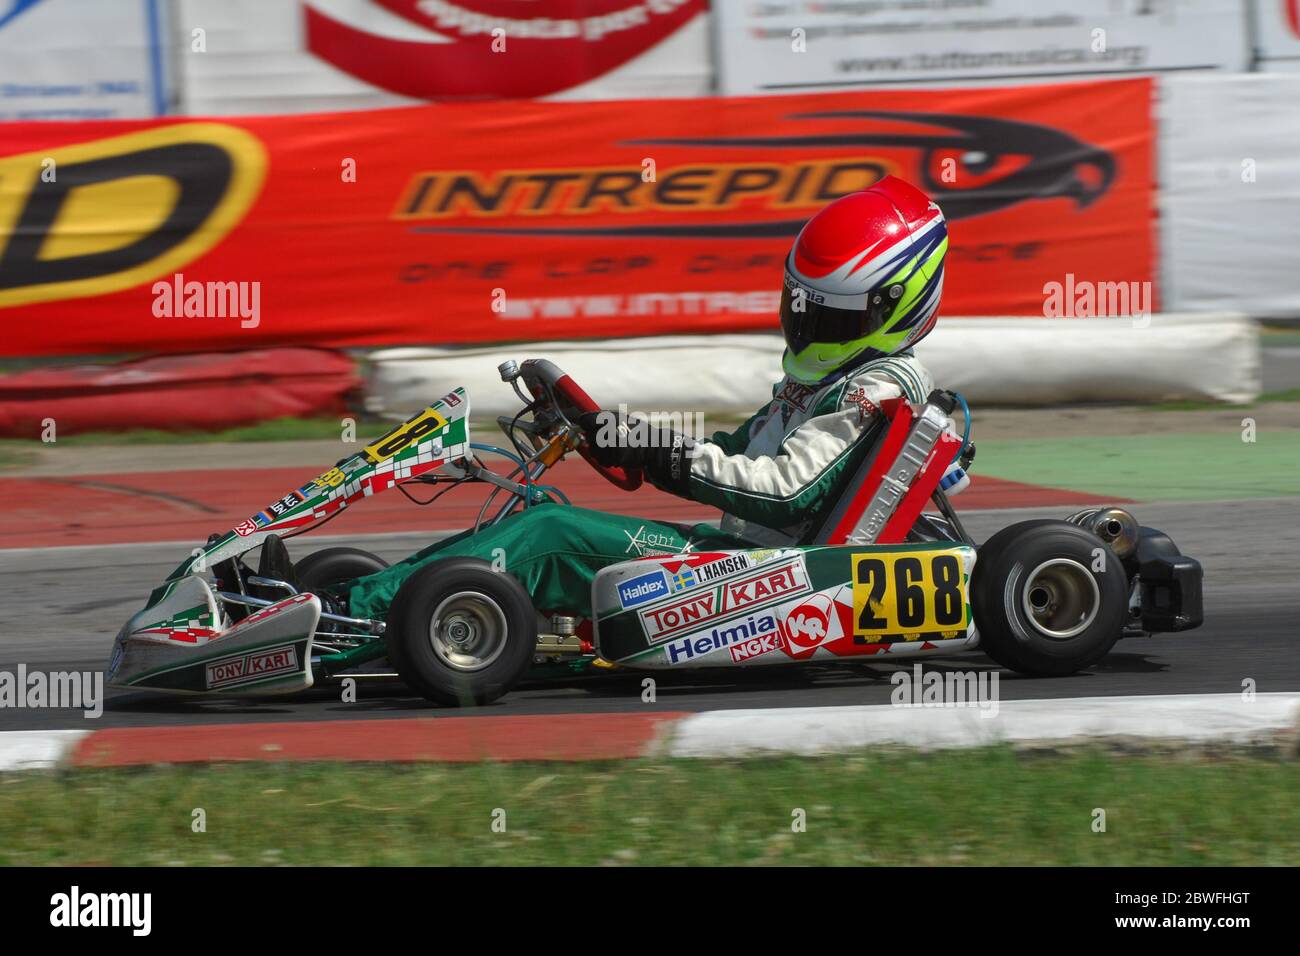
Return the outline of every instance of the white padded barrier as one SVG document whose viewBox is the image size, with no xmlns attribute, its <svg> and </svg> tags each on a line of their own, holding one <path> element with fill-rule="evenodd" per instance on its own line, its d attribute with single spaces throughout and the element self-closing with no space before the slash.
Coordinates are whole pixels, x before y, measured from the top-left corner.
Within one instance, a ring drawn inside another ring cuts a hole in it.
<svg viewBox="0 0 1300 956">
<path fill-rule="evenodd" d="M 946 318 L 916 349 L 941 386 L 961 391 L 973 404 L 1040 405 L 1091 402 L 1150 402 L 1181 399 L 1213 399 L 1241 403 L 1257 397 L 1262 383 L 1258 327 L 1242 314 L 1154 315 L 1144 322 L 1132 319 Z M 772 384 L 780 378 L 781 338 L 770 333 L 700 336 L 675 336 L 499 345 L 465 348 L 403 348 L 378 351 L 370 354 L 369 403 L 374 412 L 402 418 L 460 384 L 470 389 L 475 416 L 516 412 L 519 402 L 495 370 L 503 359 L 549 358 L 566 371 L 603 407 L 626 403 L 630 410 L 750 413 L 770 399 Z"/>
<path fill-rule="evenodd" d="M 1234 310 L 1260 318 L 1300 318 L 1300 152 L 1300 73 L 1285 74 L 1187 75 L 1160 77 L 1156 107 L 1158 137 L 1160 225 L 1158 230 L 1162 304 L 1173 310 Z"/>
</svg>

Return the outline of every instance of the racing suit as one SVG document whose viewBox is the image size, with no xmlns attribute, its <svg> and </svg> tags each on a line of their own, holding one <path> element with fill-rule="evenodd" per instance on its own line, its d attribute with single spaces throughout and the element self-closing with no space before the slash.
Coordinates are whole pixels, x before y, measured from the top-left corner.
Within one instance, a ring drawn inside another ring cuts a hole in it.
<svg viewBox="0 0 1300 956">
<path fill-rule="evenodd" d="M 564 611 L 590 617 L 590 586 L 597 570 L 639 556 L 762 546 L 781 546 L 805 542 L 845 492 L 857 468 L 884 432 L 880 403 L 901 396 L 912 402 L 923 402 L 933 387 L 932 377 L 909 351 L 861 364 L 839 380 L 820 386 L 806 386 L 786 377 L 774 386 L 772 400 L 732 433 L 718 432 L 709 440 L 693 443 L 688 471 L 669 483 L 648 474 L 661 488 L 724 511 L 720 529 L 707 524 L 684 526 L 551 503 L 530 507 L 476 533 L 467 531 L 438 542 L 387 569 L 352 582 L 348 593 L 352 615 L 381 619 L 403 580 L 423 564 L 444 557 L 471 556 L 494 562 L 520 579 L 539 611 Z"/>
</svg>

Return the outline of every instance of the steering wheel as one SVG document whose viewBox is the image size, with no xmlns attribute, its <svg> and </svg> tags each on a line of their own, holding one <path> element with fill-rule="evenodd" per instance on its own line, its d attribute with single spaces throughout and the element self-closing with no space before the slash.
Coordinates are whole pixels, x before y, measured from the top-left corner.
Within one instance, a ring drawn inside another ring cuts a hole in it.
<svg viewBox="0 0 1300 956">
<path fill-rule="evenodd" d="M 552 395 L 560 413 L 574 425 L 583 414 L 597 412 L 601 409 L 574 380 L 553 363 L 544 359 L 529 359 L 520 365 L 520 376 L 535 399 L 545 400 Z M 642 485 L 643 477 L 639 469 L 626 469 L 616 466 L 603 465 L 595 459 L 588 444 L 584 440 L 576 447 L 580 454 L 593 469 L 612 484 L 626 491 L 634 491 Z"/>
</svg>

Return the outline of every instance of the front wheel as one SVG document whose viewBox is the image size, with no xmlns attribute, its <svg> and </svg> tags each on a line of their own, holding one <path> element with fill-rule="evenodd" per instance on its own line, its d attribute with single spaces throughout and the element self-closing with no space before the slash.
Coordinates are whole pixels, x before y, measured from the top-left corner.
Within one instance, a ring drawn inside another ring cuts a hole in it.
<svg viewBox="0 0 1300 956">
<path fill-rule="evenodd" d="M 523 677 L 532 662 L 537 640 L 536 616 L 530 598 L 517 579 L 479 559 L 462 557 L 437 560 L 421 568 L 403 582 L 389 609 L 386 636 L 389 658 L 406 684 L 434 702 L 455 707 L 487 703 L 504 695 Z"/>
<path fill-rule="evenodd" d="M 1098 536 L 1067 521 L 1039 520 L 1017 523 L 997 533 L 979 549 L 973 574 L 971 599 L 982 648 L 997 664 L 1030 676 L 1066 676 L 1096 663 L 1109 651 L 1121 634 L 1127 611 L 1127 578 L 1121 562 Z"/>
</svg>

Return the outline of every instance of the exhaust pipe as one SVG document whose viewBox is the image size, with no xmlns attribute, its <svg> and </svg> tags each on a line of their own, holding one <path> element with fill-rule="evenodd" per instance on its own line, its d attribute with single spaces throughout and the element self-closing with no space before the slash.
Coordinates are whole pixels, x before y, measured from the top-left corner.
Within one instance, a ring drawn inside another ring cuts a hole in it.
<svg viewBox="0 0 1300 956">
<path fill-rule="evenodd" d="M 1070 516 L 1066 520 L 1090 531 L 1103 540 L 1117 557 L 1124 559 L 1134 554 L 1137 548 L 1140 527 L 1135 516 L 1118 506 L 1084 510 Z"/>
</svg>

